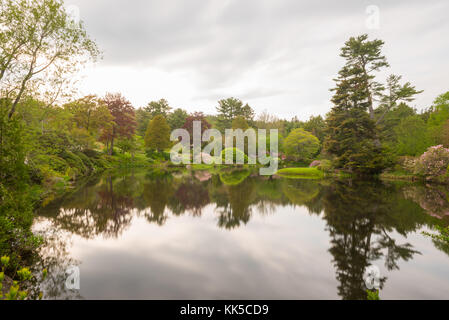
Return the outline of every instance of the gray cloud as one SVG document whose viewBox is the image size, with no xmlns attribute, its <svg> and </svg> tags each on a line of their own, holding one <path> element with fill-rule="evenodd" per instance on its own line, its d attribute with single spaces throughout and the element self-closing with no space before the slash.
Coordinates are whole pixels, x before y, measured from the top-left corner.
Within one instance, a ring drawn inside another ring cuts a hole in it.
<svg viewBox="0 0 449 320">
<path fill-rule="evenodd" d="M 446 38 L 449 31 L 449 25 L 446 15 L 449 6 L 445 0 L 421 1 L 333 1 L 274 1 L 266 0 L 234 1 L 205 1 L 201 0 L 177 1 L 146 1 L 74 0 L 69 3 L 77 5 L 88 30 L 104 51 L 102 66 L 123 66 L 137 68 L 152 67 L 168 72 L 184 71 L 195 76 L 195 101 L 185 101 L 189 105 L 213 105 L 218 94 L 236 95 L 258 104 L 254 107 L 259 111 L 272 108 L 273 95 L 284 95 L 281 106 L 276 106 L 279 115 L 289 117 L 296 114 L 303 118 L 313 113 L 324 114 L 330 107 L 323 102 L 329 101 L 331 82 L 343 62 L 339 57 L 339 49 L 350 36 L 366 33 L 386 41 L 385 51 L 392 65 L 390 72 L 403 74 L 405 80 L 410 81 L 426 91 L 416 103 L 420 106 L 428 106 L 436 95 L 449 89 L 444 81 L 448 70 L 447 56 L 449 48 Z M 381 26 L 380 30 L 367 30 L 365 23 L 367 16 L 365 10 L 368 5 L 377 5 L 380 10 Z M 254 74 L 261 75 L 255 81 Z"/>
</svg>

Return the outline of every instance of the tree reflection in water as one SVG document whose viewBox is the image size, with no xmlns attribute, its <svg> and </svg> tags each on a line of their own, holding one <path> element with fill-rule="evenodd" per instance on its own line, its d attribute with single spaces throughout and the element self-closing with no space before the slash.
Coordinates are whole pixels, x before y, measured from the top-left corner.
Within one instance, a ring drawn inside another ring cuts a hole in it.
<svg viewBox="0 0 449 320">
<path fill-rule="evenodd" d="M 329 251 L 333 257 L 333 264 L 336 270 L 336 277 L 339 282 L 338 293 L 342 299 L 366 299 L 366 289 L 363 279 L 363 274 L 367 266 L 382 260 L 387 270 L 399 269 L 399 261 L 410 261 L 418 252 L 408 243 L 398 243 L 391 233 L 396 232 L 405 236 L 425 226 L 432 228 L 435 224 L 444 225 L 445 221 L 437 218 L 436 209 L 441 208 L 444 213 L 449 206 L 446 199 L 425 186 L 414 186 L 391 183 L 344 181 L 282 179 L 275 177 L 259 177 L 244 169 L 238 169 L 211 173 L 206 171 L 184 172 L 169 174 L 162 172 L 129 172 L 105 175 L 91 180 L 85 185 L 46 206 L 38 211 L 39 216 L 47 218 L 54 230 L 61 230 L 89 239 L 97 237 L 118 238 L 136 217 L 144 217 L 148 222 L 163 226 L 168 219 L 187 214 L 201 218 L 205 206 L 214 205 L 218 228 L 233 229 L 245 226 L 255 214 L 265 215 L 275 214 L 280 206 L 306 207 L 309 213 L 320 216 L 326 223 L 330 239 Z M 54 261 L 60 260 L 63 267 L 67 255 L 65 251 L 51 255 L 51 249 L 42 255 Z M 440 243 L 435 243 L 435 247 L 449 254 L 448 247 Z M 444 202 L 436 208 L 430 204 L 435 197 Z M 65 248 L 61 243 L 53 244 L 54 248 Z M 49 295 L 57 296 L 53 289 L 49 289 Z M 387 279 L 384 277 L 381 282 L 382 287 Z M 62 272 L 55 270 L 56 276 Z"/>
</svg>

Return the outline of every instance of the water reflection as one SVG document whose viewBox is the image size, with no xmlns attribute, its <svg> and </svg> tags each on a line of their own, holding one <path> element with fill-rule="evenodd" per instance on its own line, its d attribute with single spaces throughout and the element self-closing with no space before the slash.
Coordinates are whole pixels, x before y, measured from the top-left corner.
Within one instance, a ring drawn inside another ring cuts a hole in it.
<svg viewBox="0 0 449 320">
<path fill-rule="evenodd" d="M 422 255 L 410 242 L 398 240 L 397 234 L 405 237 L 420 230 L 424 227 L 431 228 L 436 224 L 447 225 L 446 212 L 449 205 L 442 193 L 426 186 L 373 182 L 296 180 L 260 177 L 248 170 L 224 170 L 219 172 L 199 171 L 190 171 L 167 174 L 153 171 L 112 173 L 96 178 L 38 211 L 38 215 L 54 230 L 62 230 L 69 234 L 93 240 L 99 237 L 106 239 L 119 239 L 133 223 L 133 219 L 145 218 L 148 223 L 162 227 L 169 221 L 185 216 L 201 218 L 206 207 L 212 206 L 217 228 L 228 230 L 242 229 L 255 217 L 281 214 L 284 208 L 306 207 L 309 214 L 323 220 L 329 238 L 328 251 L 332 257 L 332 263 L 338 283 L 337 292 L 342 299 L 366 299 L 366 289 L 363 279 L 364 269 L 371 264 L 383 263 L 386 270 L 399 270 L 400 262 L 412 261 L 416 255 Z M 62 261 L 60 265 L 66 265 L 68 253 L 64 252 L 53 255 L 48 250 L 43 256 Z M 435 248 L 449 254 L 448 246 L 434 241 Z M 55 289 L 48 289 L 48 297 L 64 296 Z M 385 274 L 381 280 L 381 290 L 387 281 Z M 63 248 L 63 244 L 59 243 L 53 247 Z"/>
</svg>

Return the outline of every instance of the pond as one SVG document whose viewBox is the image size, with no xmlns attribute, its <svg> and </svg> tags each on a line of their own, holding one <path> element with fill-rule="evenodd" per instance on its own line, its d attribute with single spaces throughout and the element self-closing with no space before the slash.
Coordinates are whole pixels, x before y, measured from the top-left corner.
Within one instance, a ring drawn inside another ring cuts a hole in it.
<svg viewBox="0 0 449 320">
<path fill-rule="evenodd" d="M 436 225 L 445 226 L 449 223 L 448 192 L 444 188 L 397 182 L 360 182 L 348 180 L 304 180 L 273 177 L 262 177 L 251 171 L 185 171 L 166 174 L 149 170 L 109 173 L 93 178 L 64 196 L 51 202 L 37 212 L 34 229 L 46 234 L 50 240 L 41 251 L 42 263 L 49 268 L 49 278 L 42 284 L 46 298 L 71 299 L 366 299 L 366 286 L 363 275 L 367 266 L 374 265 L 380 269 L 381 281 L 380 299 L 449 299 L 449 246 L 424 236 L 421 231 L 432 231 Z M 80 274 L 80 290 L 69 290 L 65 287 L 66 271 L 71 266 L 78 266 Z"/>
</svg>

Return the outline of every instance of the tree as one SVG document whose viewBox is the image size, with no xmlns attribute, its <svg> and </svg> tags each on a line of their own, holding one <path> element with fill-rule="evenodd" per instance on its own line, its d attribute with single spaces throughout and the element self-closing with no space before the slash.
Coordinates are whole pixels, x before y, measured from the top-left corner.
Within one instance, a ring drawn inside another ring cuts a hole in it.
<svg viewBox="0 0 449 320">
<path fill-rule="evenodd" d="M 384 68 L 390 67 L 386 58 L 382 53 L 383 41 L 378 39 L 370 41 L 368 39 L 368 35 L 366 34 L 356 37 L 352 37 L 347 41 L 342 49 L 341 56 L 346 59 L 345 67 L 360 75 L 359 84 L 366 89 L 366 103 L 370 118 L 378 125 L 382 123 L 386 113 L 393 109 L 399 102 L 410 102 L 414 100 L 414 96 L 423 92 L 418 90 L 408 82 L 403 85 L 399 84 L 402 76 L 392 75 L 388 77 L 386 86 L 376 81 L 375 80 L 375 73 L 380 71 Z M 377 98 L 380 99 L 380 110 L 375 110 L 374 102 Z M 376 145 L 380 145 L 379 139 L 376 139 Z"/>
<path fill-rule="evenodd" d="M 80 136 L 82 129 L 93 139 L 97 139 L 101 133 L 106 132 L 111 129 L 113 118 L 106 104 L 104 103 L 94 95 L 89 95 L 70 103 L 64 105 L 64 108 L 72 114 L 76 131 Z M 84 148 L 89 148 L 92 144 L 87 143 Z"/>
<path fill-rule="evenodd" d="M 170 137 L 170 128 L 165 118 L 161 115 L 157 115 L 149 123 L 145 137 L 145 146 L 160 152 L 167 148 L 171 146 Z"/>
<path fill-rule="evenodd" d="M 416 110 L 412 108 L 402 101 L 399 105 L 387 111 L 381 124 L 378 125 L 381 135 L 382 141 L 388 144 L 393 145 L 397 143 L 397 133 L 395 129 L 400 125 L 401 121 L 409 117 L 417 115 Z M 381 107 L 377 109 L 382 113 L 385 108 Z M 418 117 L 422 119 L 419 115 Z"/>
<path fill-rule="evenodd" d="M 217 107 L 218 117 L 217 127 L 223 132 L 231 127 L 232 121 L 235 117 L 240 116 L 244 117 L 248 121 L 252 121 L 254 117 L 254 112 L 252 108 L 248 104 L 244 105 L 242 101 L 238 99 L 231 97 L 232 98 L 224 99 L 219 101 L 219 106 Z"/>
<path fill-rule="evenodd" d="M 146 130 L 150 120 L 152 120 L 155 116 L 159 115 L 163 115 L 167 119 L 171 109 L 173 109 L 169 105 L 168 101 L 164 99 L 160 99 L 159 101 L 152 101 L 148 103 L 146 107 L 138 109 L 136 114 L 137 126 L 137 131 L 141 136 L 145 136 Z"/>
<path fill-rule="evenodd" d="M 143 108 L 140 108 L 136 110 L 136 120 L 137 126 L 136 130 L 138 134 L 142 137 L 144 137 L 146 132 L 147 127 L 149 122 L 152 118 L 150 113 L 145 111 Z"/>
<path fill-rule="evenodd" d="M 234 118 L 232 122 L 232 129 L 241 129 L 244 131 L 245 131 L 250 128 L 246 120 L 243 116 L 239 116 L 235 118 Z"/>
<path fill-rule="evenodd" d="M 193 122 L 196 121 L 200 121 L 201 123 L 201 136 L 207 130 L 211 128 L 211 124 L 207 121 L 205 115 L 201 112 L 196 112 L 187 117 L 187 118 L 183 126 L 183 129 L 187 130 L 189 133 L 191 141 L 191 144 L 193 144 L 193 136 L 194 138 L 193 131 Z"/>
<path fill-rule="evenodd" d="M 77 23 L 70 18 L 63 5 L 62 1 L 56 0 L 40 0 L 36 1 L 20 0 L 1 0 L 0 5 L 0 89 L 2 96 L 12 100 L 8 115 L 9 119 L 14 115 L 16 108 L 23 96 L 36 88 L 40 88 L 40 92 L 43 96 L 47 96 L 49 104 L 53 104 L 61 92 L 64 84 L 69 82 L 70 76 L 85 62 L 98 57 L 99 53 L 97 46 L 87 35 L 81 22 Z"/>
<path fill-rule="evenodd" d="M 443 94 L 442 94 L 436 98 L 431 108 L 429 118 L 427 122 L 429 134 L 434 144 L 439 144 L 443 142 L 444 138 L 444 132 L 443 128 L 445 124 L 449 119 L 449 91 Z"/>
<path fill-rule="evenodd" d="M 274 115 L 269 114 L 265 109 L 259 116 L 258 116 L 256 121 L 255 122 L 255 126 L 259 129 L 264 129 L 269 131 L 271 129 L 278 129 L 280 133 L 284 135 L 286 131 L 286 123 L 288 123 L 288 121 L 284 120 L 280 120 L 279 118 Z"/>
<path fill-rule="evenodd" d="M 284 141 L 284 150 L 286 155 L 298 161 L 308 162 L 312 160 L 313 156 L 318 152 L 320 147 L 320 143 L 317 137 L 315 137 L 312 133 L 308 132 L 301 128 L 299 128 L 292 131 Z"/>
<path fill-rule="evenodd" d="M 375 125 L 375 121 L 368 111 L 372 111 L 372 89 L 378 86 L 370 83 L 371 76 L 367 76 L 366 65 L 359 66 L 356 61 L 368 59 L 371 70 L 386 65 L 385 59 L 379 56 L 380 47 L 383 42 L 375 41 L 369 44 L 361 43 L 367 38 L 363 36 L 356 39 L 352 38 L 342 49 L 342 56 L 346 57 L 347 63 L 339 72 L 336 82 L 336 88 L 332 89 L 335 93 L 332 99 L 333 107 L 326 120 L 327 126 L 325 144 L 325 150 L 334 157 L 335 166 L 360 174 L 379 173 L 384 167 L 383 150 L 378 140 L 378 131 Z M 370 54 L 359 57 L 358 51 L 366 52 Z"/>
<path fill-rule="evenodd" d="M 114 145 L 114 140 L 117 138 L 130 138 L 134 135 L 136 127 L 135 114 L 134 109 L 130 102 L 124 97 L 119 93 L 111 94 L 113 93 L 109 93 L 104 97 L 103 101 L 107 106 L 113 118 L 112 124 L 111 128 L 105 131 L 102 136 L 102 140 L 107 142 L 109 144 L 110 142 L 109 153 L 112 156 Z"/>
<path fill-rule="evenodd" d="M 309 120 L 308 121 L 304 123 L 303 127 L 306 131 L 310 132 L 320 140 L 320 144 L 321 143 L 325 140 L 324 139 L 326 124 L 325 120 L 320 116 L 311 116 Z"/>
<path fill-rule="evenodd" d="M 382 55 L 381 50 L 384 44 L 383 40 L 378 40 L 368 41 L 368 35 L 366 34 L 356 37 L 352 37 L 346 42 L 344 47 L 341 50 L 341 54 L 340 56 L 346 59 L 346 63 L 344 69 L 348 75 L 352 72 L 358 76 L 358 85 L 363 93 L 366 107 L 372 120 L 375 120 L 374 103 L 375 96 L 380 96 L 384 88 L 380 83 L 374 81 L 375 77 L 374 72 L 380 71 L 385 67 L 389 67 L 386 57 Z"/>
<path fill-rule="evenodd" d="M 123 153 L 129 152 L 132 156 L 134 159 L 135 152 L 139 150 L 140 146 L 140 140 L 141 138 L 134 135 L 135 136 L 133 136 L 129 138 L 128 137 L 121 139 L 117 142 L 117 146 L 121 151 Z"/>
<path fill-rule="evenodd" d="M 397 140 L 395 146 L 395 150 L 397 154 L 402 156 L 405 155 L 415 156 L 420 155 L 430 146 L 430 142 L 427 135 L 426 128 L 426 124 L 418 115 L 414 115 L 403 119 L 400 123 L 394 130 Z"/>
<path fill-rule="evenodd" d="M 376 118 L 376 124 L 380 124 L 384 119 L 385 115 L 394 108 L 396 107 L 398 102 L 412 102 L 415 98 L 416 95 L 421 93 L 424 91 L 419 91 L 413 86 L 408 82 L 401 86 L 399 82 L 403 76 L 391 75 L 387 79 L 387 84 L 386 89 L 387 93 L 381 95 L 381 104 L 379 108 L 381 110 L 376 110 L 378 114 Z"/>
<path fill-rule="evenodd" d="M 164 99 L 160 99 L 159 101 L 153 101 L 149 103 L 148 104 L 144 109 L 147 112 L 151 115 L 151 119 L 158 115 L 163 115 L 161 116 L 167 117 L 168 113 L 170 112 L 171 108 L 168 103 L 168 101 Z"/>
<path fill-rule="evenodd" d="M 442 126 L 441 134 L 440 135 L 441 143 L 442 143 L 444 147 L 449 148 L 449 120 L 447 120 Z"/>
<path fill-rule="evenodd" d="M 188 113 L 184 110 L 179 108 L 175 110 L 174 109 L 173 113 L 169 114 L 167 120 L 167 121 L 171 128 L 173 130 L 177 129 L 182 128 L 188 116 Z"/>
</svg>

